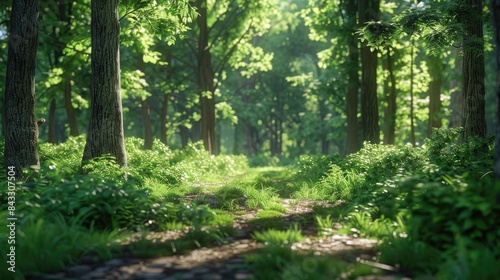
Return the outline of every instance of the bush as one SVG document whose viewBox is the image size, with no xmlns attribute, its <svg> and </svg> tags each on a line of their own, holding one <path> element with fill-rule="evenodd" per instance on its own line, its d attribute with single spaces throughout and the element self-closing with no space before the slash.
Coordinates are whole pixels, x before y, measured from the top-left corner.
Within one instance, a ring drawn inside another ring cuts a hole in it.
<svg viewBox="0 0 500 280">
<path fill-rule="evenodd" d="M 413 181 L 408 182 L 413 189 L 406 201 L 410 207 L 409 212 L 418 230 L 419 239 L 439 249 L 446 250 L 456 247 L 456 237 L 464 238 L 466 243 L 472 242 L 483 244 L 491 249 L 497 247 L 500 241 L 500 206 L 497 202 L 497 198 L 500 194 L 500 183 L 494 183 L 486 178 L 480 181 L 472 180 L 467 177 L 445 177 L 443 182 L 417 183 Z"/>
<path fill-rule="evenodd" d="M 433 176 L 439 180 L 439 177 L 446 175 L 454 176 L 463 174 L 467 172 L 476 179 L 480 178 L 485 174 L 492 169 L 493 163 L 493 154 L 494 140 L 492 135 L 485 138 L 471 138 L 467 141 L 463 143 L 459 143 L 459 138 L 462 128 L 448 129 L 434 129 L 430 138 L 426 140 L 424 145 L 425 155 L 429 161 L 428 170 Z"/>
</svg>

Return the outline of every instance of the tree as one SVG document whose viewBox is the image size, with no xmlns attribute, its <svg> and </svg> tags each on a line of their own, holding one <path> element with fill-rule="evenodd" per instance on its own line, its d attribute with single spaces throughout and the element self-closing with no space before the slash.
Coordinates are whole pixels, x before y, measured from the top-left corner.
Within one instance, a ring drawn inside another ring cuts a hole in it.
<svg viewBox="0 0 500 280">
<path fill-rule="evenodd" d="M 362 140 L 365 141 L 369 141 L 372 143 L 380 143 L 380 131 L 377 92 L 377 52 L 374 48 L 373 50 L 368 46 L 368 42 L 362 42 L 361 51 L 361 63 L 362 67 L 361 86 L 361 110 Z M 378 21 L 380 10 L 379 11 L 380 0 L 367 0 L 365 1 L 359 1 L 359 22 L 363 25 L 370 21 Z"/>
<path fill-rule="evenodd" d="M 495 128 L 496 136 L 495 155 L 494 166 L 495 180 L 498 181 L 500 180 L 500 0 L 492 0 L 492 14 L 493 24 L 495 43 L 496 83 L 496 121 Z M 497 202 L 500 202 L 500 194 L 497 198 Z"/>
<path fill-rule="evenodd" d="M 118 164 L 122 165 L 126 165 L 127 161 L 124 143 L 124 136 L 121 97 L 120 94 L 120 62 L 119 47 L 120 27 L 118 11 L 118 0 L 91 0 L 91 32 L 92 52 L 91 56 L 92 74 L 90 120 L 87 135 L 87 139 L 83 155 L 83 160 L 86 161 L 104 155 L 109 154 L 115 157 Z"/>
<path fill-rule="evenodd" d="M 464 26 L 465 35 L 463 43 L 463 59 L 462 78 L 463 76 L 462 125 L 463 129 L 461 139 L 465 141 L 472 136 L 485 137 L 486 133 L 485 106 L 485 90 L 484 79 L 485 75 L 484 56 L 483 34 L 482 13 L 482 0 L 465 0 L 465 7 L 461 19 Z"/>
<path fill-rule="evenodd" d="M 214 83 L 214 74 L 212 66 L 212 60 L 210 50 L 211 48 L 209 42 L 209 30 L 207 22 L 207 0 L 197 0 L 196 5 L 199 15 L 197 18 L 197 24 L 199 29 L 198 48 L 198 71 L 197 76 L 200 93 L 201 115 L 201 133 L 205 148 L 210 154 L 215 154 L 217 151 L 215 129 L 216 125 L 215 108 Z"/>
<path fill-rule="evenodd" d="M 8 52 L 6 82 L 4 100 L 4 133 L 5 137 L 4 162 L 6 168 L 15 167 L 17 177 L 23 176 L 22 168 L 26 168 L 40 165 L 37 146 L 38 128 L 35 112 L 35 72 L 38 36 L 38 24 L 39 0 L 30 1 L 26 0 L 13 1 L 11 16 Z"/>
</svg>

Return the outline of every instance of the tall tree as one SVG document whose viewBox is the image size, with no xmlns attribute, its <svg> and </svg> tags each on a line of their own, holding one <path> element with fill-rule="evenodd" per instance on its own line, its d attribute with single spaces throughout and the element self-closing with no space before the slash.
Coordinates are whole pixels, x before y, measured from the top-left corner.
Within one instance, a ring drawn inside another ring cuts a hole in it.
<svg viewBox="0 0 500 280">
<path fill-rule="evenodd" d="M 39 0 L 15 0 L 12 5 L 9 39 L 6 79 L 4 101 L 4 133 L 5 137 L 4 162 L 6 168 L 13 166 L 16 170 L 16 176 L 22 176 L 22 168 L 27 168 L 31 166 L 40 166 L 37 147 L 38 129 L 35 113 L 35 73 L 38 33 Z"/>
<path fill-rule="evenodd" d="M 198 71 L 197 76 L 200 93 L 201 115 L 201 132 L 204 145 L 210 154 L 215 154 L 217 151 L 215 130 L 216 124 L 214 86 L 214 74 L 212 66 L 212 60 L 210 51 L 211 47 L 209 43 L 209 31 L 207 21 L 207 0 L 197 0 L 196 5 L 199 15 L 197 18 L 197 24 L 199 29 L 198 48 Z"/>
<path fill-rule="evenodd" d="M 374 143 L 380 143 L 380 134 L 379 117 L 377 93 L 377 51 L 368 47 L 368 42 L 364 41 L 361 47 L 361 63 L 362 67 L 361 86 L 361 112 L 362 134 L 362 140 Z M 359 1 L 358 6 L 359 10 L 359 23 L 363 25 L 370 21 L 378 22 L 380 11 L 380 0 L 368 0 L 364 1 Z"/>
<path fill-rule="evenodd" d="M 485 106 L 485 89 L 484 80 L 485 74 L 484 55 L 483 34 L 482 11 L 482 0 L 465 0 L 466 8 L 466 12 L 461 20 L 463 21 L 465 34 L 463 45 L 463 62 L 462 75 L 463 79 L 462 122 L 463 130 L 461 139 L 464 140 L 471 136 L 485 137 L 486 133 Z"/>
<path fill-rule="evenodd" d="M 126 166 L 127 160 L 124 143 L 124 137 L 122 108 L 120 92 L 120 66 L 119 43 L 120 27 L 118 11 L 119 0 L 91 0 L 91 30 L 92 52 L 91 56 L 92 74 L 90 120 L 87 135 L 87 140 L 84 151 L 83 156 L 84 161 L 104 155 L 109 154 L 115 157 L 118 164 Z"/>
<path fill-rule="evenodd" d="M 492 14 L 494 34 L 495 44 L 495 50 L 496 84 L 496 119 L 495 128 L 496 136 L 495 155 L 494 166 L 495 180 L 500 182 L 500 0 L 492 0 Z M 497 202 L 500 203 L 500 193 L 497 197 Z"/>
</svg>

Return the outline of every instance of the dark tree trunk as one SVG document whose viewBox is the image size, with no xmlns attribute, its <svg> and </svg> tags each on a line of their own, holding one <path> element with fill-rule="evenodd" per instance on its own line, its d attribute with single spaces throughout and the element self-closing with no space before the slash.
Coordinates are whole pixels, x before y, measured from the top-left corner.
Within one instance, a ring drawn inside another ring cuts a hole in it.
<svg viewBox="0 0 500 280">
<path fill-rule="evenodd" d="M 495 153 L 494 166 L 495 180 L 500 182 L 500 0 L 493 0 L 491 9 L 492 11 L 493 24 L 495 43 L 496 81 L 496 119 L 495 128 L 496 136 Z M 497 194 L 497 203 L 500 203 L 500 194 Z"/>
<path fill-rule="evenodd" d="M 359 53 L 358 40 L 354 33 L 357 28 L 357 13 L 358 5 L 357 0 L 349 0 L 346 5 L 347 17 L 346 26 L 351 32 L 351 36 L 348 37 L 349 54 L 348 57 L 349 62 L 347 66 L 348 78 L 348 87 L 346 99 L 347 130 L 347 153 L 349 154 L 357 152 L 359 148 L 358 141 L 358 120 L 357 116 L 358 110 L 359 74 Z"/>
<path fill-rule="evenodd" d="M 56 110 L 56 100 L 54 99 L 52 99 L 49 106 L 49 113 L 48 120 L 49 118 L 48 125 L 48 142 L 51 143 L 56 143 L 56 120 L 55 116 Z"/>
<path fill-rule="evenodd" d="M 431 82 L 429 84 L 429 117 L 428 124 L 427 137 L 431 137 L 432 129 L 435 128 L 440 128 L 442 124 L 440 113 L 441 109 L 441 101 L 440 97 L 441 93 L 441 88 L 443 81 L 443 75 L 444 65 L 440 56 L 433 55 L 428 56 L 428 66 L 429 74 L 431 78 Z"/>
<path fill-rule="evenodd" d="M 391 55 L 391 51 L 389 48 L 387 51 L 387 56 L 386 67 L 388 72 L 389 78 L 386 82 L 387 89 L 386 100 L 387 106 L 384 112 L 384 144 L 393 145 L 395 144 L 395 137 L 396 117 L 397 105 L 396 101 L 397 95 L 396 81 L 394 73 L 394 63 L 393 58 Z"/>
<path fill-rule="evenodd" d="M 486 133 L 485 108 L 485 92 L 484 77 L 485 73 L 484 60 L 483 30 L 482 17 L 482 0 L 465 0 L 466 5 L 471 6 L 470 13 L 464 18 L 465 28 L 465 41 L 463 47 L 463 67 L 462 71 L 463 85 L 463 98 L 462 109 L 463 113 L 462 122 L 463 131 L 460 139 L 465 142 L 470 136 L 485 137 Z"/>
<path fill-rule="evenodd" d="M 120 90 L 119 36 L 120 28 L 118 10 L 119 0 L 91 0 L 91 28 L 92 50 L 91 59 L 92 71 L 90 121 L 87 136 L 87 140 L 83 155 L 83 160 L 86 161 L 104 155 L 109 154 L 115 157 L 118 164 L 122 165 L 126 165 L 127 161 L 124 143 L 124 135 L 122 109 Z"/>
<path fill-rule="evenodd" d="M 380 143 L 380 131 L 377 92 L 377 50 L 371 51 L 366 41 L 362 43 L 361 52 L 362 73 L 361 82 L 361 105 L 362 127 L 362 137 L 363 141 L 368 141 L 372 143 Z M 369 21 L 378 21 L 380 12 L 379 6 L 380 4 L 380 0 L 368 0 L 364 1 L 359 1 L 358 5 L 359 11 L 359 21 L 362 25 Z"/>
<path fill-rule="evenodd" d="M 64 89 L 64 97 L 65 107 L 67 115 L 70 131 L 70 135 L 73 136 L 78 136 L 79 134 L 78 125 L 75 108 L 74 108 L 72 103 L 71 84 L 71 80 L 67 79 L 65 82 Z"/>
<path fill-rule="evenodd" d="M 24 0 L 12 1 L 12 7 L 10 27 L 4 102 L 4 133 L 5 137 L 4 158 L 4 163 L 7 170 L 14 168 L 16 177 L 23 176 L 22 168 L 27 168 L 40 165 L 37 148 L 38 128 L 35 113 L 35 72 L 38 36 L 38 22 L 39 0 L 28 1 Z"/>
<path fill-rule="evenodd" d="M 207 0 L 197 0 L 196 3 L 198 12 L 197 23 L 199 30 L 198 53 L 198 84 L 201 96 L 200 95 L 201 113 L 201 136 L 203 140 L 205 148 L 210 154 L 217 154 L 216 136 L 215 131 L 216 124 L 215 107 L 214 84 L 214 75 L 212 67 L 212 62 L 209 43 L 209 30 L 207 24 Z"/>
</svg>

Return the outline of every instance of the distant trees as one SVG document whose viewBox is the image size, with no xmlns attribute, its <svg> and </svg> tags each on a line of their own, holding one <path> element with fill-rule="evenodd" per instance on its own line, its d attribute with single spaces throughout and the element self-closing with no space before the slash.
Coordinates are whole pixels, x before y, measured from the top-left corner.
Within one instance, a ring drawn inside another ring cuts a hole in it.
<svg viewBox="0 0 500 280">
<path fill-rule="evenodd" d="M 38 31 L 39 0 L 13 0 L 9 33 L 9 39 L 4 101 L 4 133 L 5 137 L 4 160 L 5 167 L 15 167 L 16 176 L 22 176 L 22 169 L 34 166 L 39 166 L 39 161 L 37 145 L 38 135 L 37 119 L 35 115 L 35 71 L 37 51 Z"/>
<path fill-rule="evenodd" d="M 91 102 L 89 126 L 87 133 L 87 139 L 83 155 L 84 161 L 97 157 L 109 154 L 115 157 L 118 164 L 126 166 L 127 160 L 124 144 L 124 135 L 122 113 L 122 106 L 120 92 L 120 57 L 119 53 L 120 39 L 120 27 L 118 11 L 119 0 L 91 0 L 91 21 L 92 55 L 91 59 L 92 67 Z"/>
</svg>

